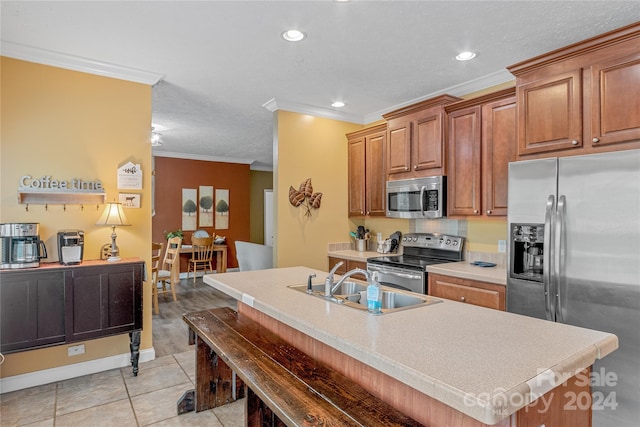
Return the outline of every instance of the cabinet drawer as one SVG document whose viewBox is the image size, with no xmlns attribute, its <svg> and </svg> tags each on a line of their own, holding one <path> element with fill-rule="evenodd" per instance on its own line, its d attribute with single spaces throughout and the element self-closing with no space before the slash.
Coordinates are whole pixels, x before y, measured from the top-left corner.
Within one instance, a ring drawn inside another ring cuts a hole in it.
<svg viewBox="0 0 640 427">
<path fill-rule="evenodd" d="M 429 281 L 428 292 L 431 296 L 448 299 L 494 309 L 505 310 L 505 291 L 504 287 L 488 283 L 437 275 L 429 274 Z"/>
</svg>

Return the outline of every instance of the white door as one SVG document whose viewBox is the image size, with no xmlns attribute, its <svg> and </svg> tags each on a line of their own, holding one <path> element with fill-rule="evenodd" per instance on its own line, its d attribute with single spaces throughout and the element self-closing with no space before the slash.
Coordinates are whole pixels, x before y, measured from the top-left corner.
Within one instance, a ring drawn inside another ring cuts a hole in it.
<svg viewBox="0 0 640 427">
<path fill-rule="evenodd" d="M 264 244 L 268 246 L 273 246 L 273 240 L 274 238 L 273 234 L 274 230 L 273 223 L 273 190 L 264 190 Z"/>
</svg>

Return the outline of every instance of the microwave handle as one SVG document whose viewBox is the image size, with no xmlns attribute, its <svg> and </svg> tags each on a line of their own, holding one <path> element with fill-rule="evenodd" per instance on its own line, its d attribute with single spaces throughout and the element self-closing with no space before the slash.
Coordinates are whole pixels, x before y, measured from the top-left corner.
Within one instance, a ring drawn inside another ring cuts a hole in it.
<svg viewBox="0 0 640 427">
<path fill-rule="evenodd" d="M 426 186 L 422 186 L 420 192 L 420 210 L 423 217 L 425 216 L 424 203 L 424 199 L 426 190 Z"/>
</svg>

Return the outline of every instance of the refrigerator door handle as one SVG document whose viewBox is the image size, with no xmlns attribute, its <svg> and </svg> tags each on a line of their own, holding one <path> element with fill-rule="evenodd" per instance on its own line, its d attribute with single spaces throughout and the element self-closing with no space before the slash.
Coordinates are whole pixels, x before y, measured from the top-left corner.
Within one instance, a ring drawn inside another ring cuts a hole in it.
<svg viewBox="0 0 640 427">
<path fill-rule="evenodd" d="M 557 209 L 557 217 L 555 233 L 554 258 L 554 272 L 556 284 L 555 296 L 556 302 L 556 317 L 558 322 L 564 322 L 563 309 L 564 311 L 563 298 L 566 294 L 566 276 L 564 267 L 565 257 L 565 238 L 564 234 L 566 207 L 566 197 L 563 195 L 558 198 Z"/>
<path fill-rule="evenodd" d="M 543 280 L 545 304 L 545 308 L 547 320 L 555 321 L 555 315 L 556 311 L 555 302 L 555 294 L 556 294 L 553 277 L 552 261 L 554 257 L 553 232 L 552 228 L 555 222 L 555 214 L 556 210 L 555 203 L 555 195 L 549 195 L 546 204 L 544 232 L 543 261 Z"/>
</svg>

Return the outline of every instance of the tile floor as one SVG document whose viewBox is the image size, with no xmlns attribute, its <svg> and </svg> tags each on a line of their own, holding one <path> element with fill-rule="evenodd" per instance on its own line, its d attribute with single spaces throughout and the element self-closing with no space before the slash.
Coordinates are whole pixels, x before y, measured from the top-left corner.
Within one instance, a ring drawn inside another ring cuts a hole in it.
<svg viewBox="0 0 640 427">
<path fill-rule="evenodd" d="M 240 400 L 232 404 L 202 412 L 177 415 L 177 401 L 184 392 L 194 388 L 195 366 L 194 350 L 161 357 L 141 365 L 138 377 L 132 376 L 130 367 L 112 370 L 0 395 L 0 423 L 1 427 L 18 426 L 45 427 L 84 426 L 124 427 L 129 426 L 155 426 L 159 427 L 190 426 L 232 427 L 244 425 L 244 401 Z"/>
</svg>

